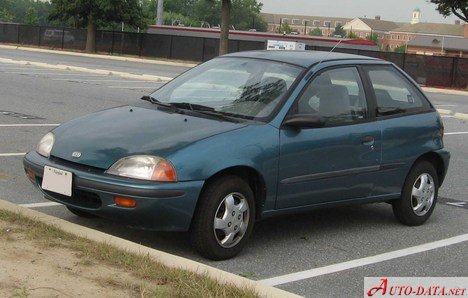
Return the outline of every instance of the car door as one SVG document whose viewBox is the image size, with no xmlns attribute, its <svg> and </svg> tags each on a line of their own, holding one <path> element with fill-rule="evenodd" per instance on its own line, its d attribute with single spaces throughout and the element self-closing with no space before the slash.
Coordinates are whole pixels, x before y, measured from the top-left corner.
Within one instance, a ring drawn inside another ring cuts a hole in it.
<svg viewBox="0 0 468 298">
<path fill-rule="evenodd" d="M 439 134 L 438 116 L 425 97 L 408 79 L 392 65 L 376 65 L 363 67 L 371 85 L 370 90 L 375 99 L 376 107 L 376 118 L 382 129 L 382 154 L 380 178 L 374 189 L 374 196 L 399 196 L 409 170 L 416 158 L 430 150 L 432 144 L 438 139 L 433 136 Z"/>
<path fill-rule="evenodd" d="M 323 70 L 305 88 L 290 110 L 288 116 L 295 114 L 319 115 L 326 121 L 322 128 L 306 128 L 298 129 L 286 127 L 282 127 L 280 131 L 280 151 L 277 205 L 278 209 L 333 202 L 343 200 L 364 198 L 371 195 L 379 170 L 381 154 L 381 130 L 378 122 L 371 121 L 370 117 L 365 89 L 358 68 L 349 66 Z"/>
</svg>

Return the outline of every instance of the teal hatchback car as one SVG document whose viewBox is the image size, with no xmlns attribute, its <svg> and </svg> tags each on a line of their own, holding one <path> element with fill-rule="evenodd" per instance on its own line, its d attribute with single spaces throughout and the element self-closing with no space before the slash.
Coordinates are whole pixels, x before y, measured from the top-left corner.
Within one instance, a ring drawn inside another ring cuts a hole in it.
<svg viewBox="0 0 468 298">
<path fill-rule="evenodd" d="M 46 198 L 64 204 L 72 212 L 80 216 L 99 216 L 142 229 L 189 232 L 193 245 L 202 256 L 217 260 L 231 258 L 240 252 L 246 243 L 257 220 L 281 214 L 307 211 L 315 208 L 378 202 L 391 202 L 396 218 L 404 224 L 413 226 L 422 224 L 429 218 L 435 207 L 439 188 L 442 184 L 448 168 L 450 155 L 444 148 L 443 138 L 444 128 L 440 116 L 415 82 L 391 63 L 371 58 L 346 54 L 319 52 L 254 51 L 231 54 L 216 58 L 186 72 L 135 104 L 97 112 L 62 124 L 43 137 L 36 149 L 24 156 L 24 168 L 28 177 L 42 192 Z"/>
</svg>

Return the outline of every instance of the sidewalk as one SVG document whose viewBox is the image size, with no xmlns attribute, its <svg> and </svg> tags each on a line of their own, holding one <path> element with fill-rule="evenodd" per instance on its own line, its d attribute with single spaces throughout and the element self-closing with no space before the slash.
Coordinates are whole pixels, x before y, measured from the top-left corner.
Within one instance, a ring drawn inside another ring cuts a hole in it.
<svg viewBox="0 0 468 298">
<path fill-rule="evenodd" d="M 165 65 L 170 66 L 193 67 L 200 63 L 192 62 L 180 61 L 155 58 L 140 58 L 125 56 L 118 56 L 103 54 L 91 54 L 87 53 L 70 51 L 62 50 L 55 50 L 39 48 L 9 45 L 0 44 L 0 48 L 7 49 L 12 49 L 35 52 L 47 53 L 73 56 L 93 58 L 98 58 L 111 60 L 142 63 L 153 64 Z"/>
</svg>

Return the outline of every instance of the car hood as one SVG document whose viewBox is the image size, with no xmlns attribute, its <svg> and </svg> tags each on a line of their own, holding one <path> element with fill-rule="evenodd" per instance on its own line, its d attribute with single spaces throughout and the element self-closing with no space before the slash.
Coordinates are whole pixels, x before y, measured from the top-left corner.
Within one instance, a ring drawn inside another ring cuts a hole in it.
<svg viewBox="0 0 468 298">
<path fill-rule="evenodd" d="M 228 122 L 162 111 L 155 108 L 145 108 L 130 106 L 123 106 L 87 115 L 68 122 L 54 129 L 55 141 L 51 155 L 68 161 L 103 169 L 107 169 L 118 160 L 126 156 L 145 154 L 166 157 L 179 149 L 199 140 L 218 134 L 246 126 L 245 124 Z"/>
</svg>

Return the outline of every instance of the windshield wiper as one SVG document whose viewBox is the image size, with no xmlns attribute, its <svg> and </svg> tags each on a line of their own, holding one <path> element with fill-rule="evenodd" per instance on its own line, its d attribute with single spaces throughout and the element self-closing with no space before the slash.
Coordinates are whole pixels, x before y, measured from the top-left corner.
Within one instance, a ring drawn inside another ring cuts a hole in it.
<svg viewBox="0 0 468 298">
<path fill-rule="evenodd" d="M 141 98 L 141 99 L 147 101 L 151 102 L 151 103 L 162 107 L 167 108 L 173 111 L 178 112 L 182 114 L 185 112 L 178 107 L 171 104 L 165 103 L 162 102 L 151 96 L 146 95 Z"/>
<path fill-rule="evenodd" d="M 179 108 L 186 109 L 193 111 L 215 111 L 215 109 L 211 107 L 198 104 L 194 104 L 186 102 L 175 102 L 171 103 L 168 103 L 171 105 Z"/>
<path fill-rule="evenodd" d="M 203 114 L 206 115 L 226 121 L 239 123 L 240 121 L 234 117 L 225 113 L 215 110 L 215 108 L 198 104 L 194 104 L 185 102 L 175 102 L 171 103 L 168 103 L 171 105 L 180 108 Z"/>
</svg>

